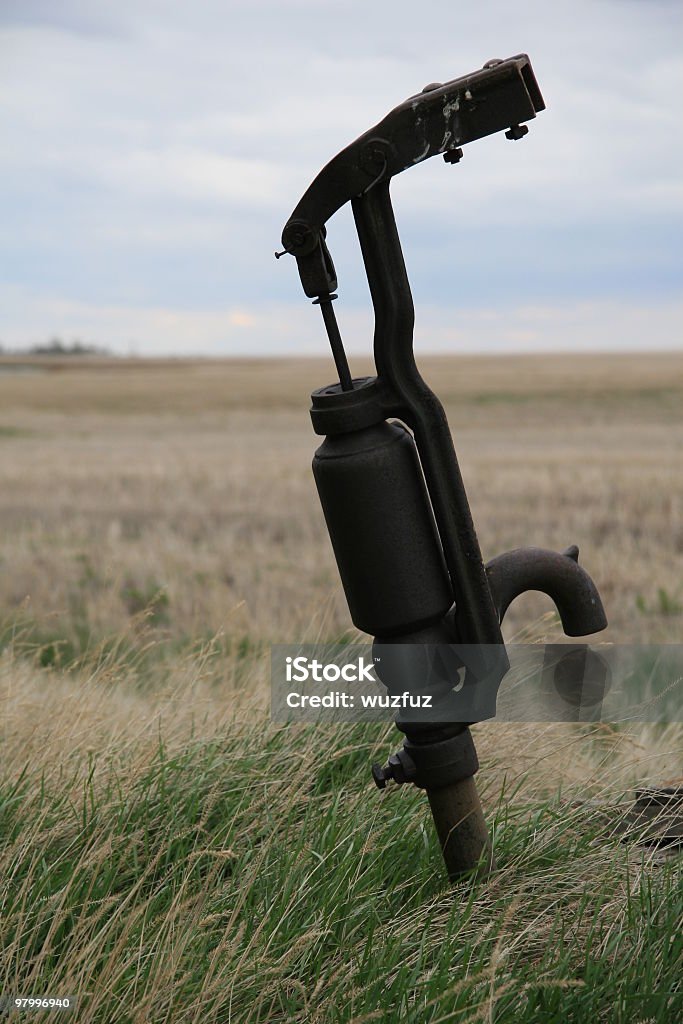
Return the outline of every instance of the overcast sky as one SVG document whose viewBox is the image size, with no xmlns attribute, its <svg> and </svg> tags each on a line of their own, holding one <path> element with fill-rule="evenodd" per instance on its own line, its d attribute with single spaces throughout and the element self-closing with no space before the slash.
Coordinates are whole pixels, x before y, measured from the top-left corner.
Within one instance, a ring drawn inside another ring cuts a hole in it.
<svg viewBox="0 0 683 1024">
<path fill-rule="evenodd" d="M 490 58 L 528 52 L 547 105 L 524 140 L 511 144 L 500 135 L 469 145 L 457 167 L 434 158 L 396 178 L 391 188 L 417 311 L 416 346 L 420 351 L 507 351 L 545 349 L 683 348 L 681 279 L 683 35 L 679 0 L 495 0 L 466 3 L 455 0 L 191 0 L 0 0 L 0 343 L 15 348 L 61 335 L 136 353 L 261 354 L 327 351 L 319 313 L 303 295 L 293 258 L 273 260 L 283 225 L 310 181 L 334 154 L 428 82 L 448 80 L 474 70 Z M 331 220 L 327 235 L 339 277 L 338 315 L 349 351 L 370 351 L 373 319 L 349 206 Z"/>
</svg>

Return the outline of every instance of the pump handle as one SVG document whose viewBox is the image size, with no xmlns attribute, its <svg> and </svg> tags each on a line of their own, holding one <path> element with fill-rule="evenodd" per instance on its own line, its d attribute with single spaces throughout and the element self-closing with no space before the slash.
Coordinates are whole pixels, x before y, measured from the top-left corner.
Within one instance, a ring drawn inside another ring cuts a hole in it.
<svg viewBox="0 0 683 1024">
<path fill-rule="evenodd" d="M 443 84 L 433 83 L 394 108 L 386 117 L 344 149 L 323 168 L 303 195 L 285 226 L 282 236 L 283 249 L 296 257 L 305 294 L 311 298 L 330 293 L 337 289 L 334 268 L 324 240 L 323 227 L 330 217 L 349 201 L 364 194 L 375 185 L 432 156 L 443 153 L 449 162 L 457 162 L 462 145 L 509 128 L 508 138 L 516 138 L 526 132 L 518 125 L 534 118 L 545 106 L 527 54 L 521 54 L 504 60 L 491 60 L 481 69 Z"/>
</svg>

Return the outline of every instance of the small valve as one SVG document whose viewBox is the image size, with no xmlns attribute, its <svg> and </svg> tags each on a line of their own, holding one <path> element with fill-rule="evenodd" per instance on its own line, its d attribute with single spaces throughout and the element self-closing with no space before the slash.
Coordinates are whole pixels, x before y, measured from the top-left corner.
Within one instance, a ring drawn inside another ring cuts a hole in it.
<svg viewBox="0 0 683 1024">
<path fill-rule="evenodd" d="M 383 767 L 377 763 L 372 764 L 372 775 L 376 786 L 380 789 L 386 788 L 387 781 L 392 780 L 401 785 L 412 781 L 416 773 L 416 765 L 406 750 L 403 748 L 388 758 L 387 764 Z"/>
</svg>

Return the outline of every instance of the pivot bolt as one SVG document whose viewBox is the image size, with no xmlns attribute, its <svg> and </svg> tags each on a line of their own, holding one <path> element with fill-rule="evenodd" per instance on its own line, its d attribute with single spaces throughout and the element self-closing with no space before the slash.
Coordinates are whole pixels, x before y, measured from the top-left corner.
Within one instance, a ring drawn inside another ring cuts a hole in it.
<svg viewBox="0 0 683 1024">
<path fill-rule="evenodd" d="M 443 158 L 446 163 L 455 164 L 461 160 L 463 156 L 463 152 L 462 148 L 455 148 L 444 151 Z"/>
<path fill-rule="evenodd" d="M 386 165 L 387 159 L 387 144 L 381 140 L 375 139 L 371 139 L 363 148 L 360 154 L 360 162 L 363 168 L 370 173 L 374 174 L 379 166 Z"/>
<path fill-rule="evenodd" d="M 510 129 L 505 132 L 505 137 L 510 140 L 518 140 L 522 138 L 528 133 L 529 129 L 527 125 L 515 125 L 510 127 Z"/>
</svg>

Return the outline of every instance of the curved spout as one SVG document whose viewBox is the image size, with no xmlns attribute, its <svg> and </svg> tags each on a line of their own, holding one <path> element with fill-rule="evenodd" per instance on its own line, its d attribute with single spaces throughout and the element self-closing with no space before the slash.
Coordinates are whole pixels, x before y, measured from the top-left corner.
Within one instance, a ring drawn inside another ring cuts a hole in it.
<svg viewBox="0 0 683 1024">
<path fill-rule="evenodd" d="M 511 602 L 522 593 L 533 590 L 545 593 L 553 600 L 559 613 L 565 634 L 569 636 L 584 636 L 603 630 L 607 625 L 607 620 L 599 593 L 591 577 L 578 563 L 579 548 L 573 545 L 561 553 L 534 547 L 523 547 L 501 554 L 486 564 L 486 572 L 493 599 L 501 622 Z"/>
</svg>

